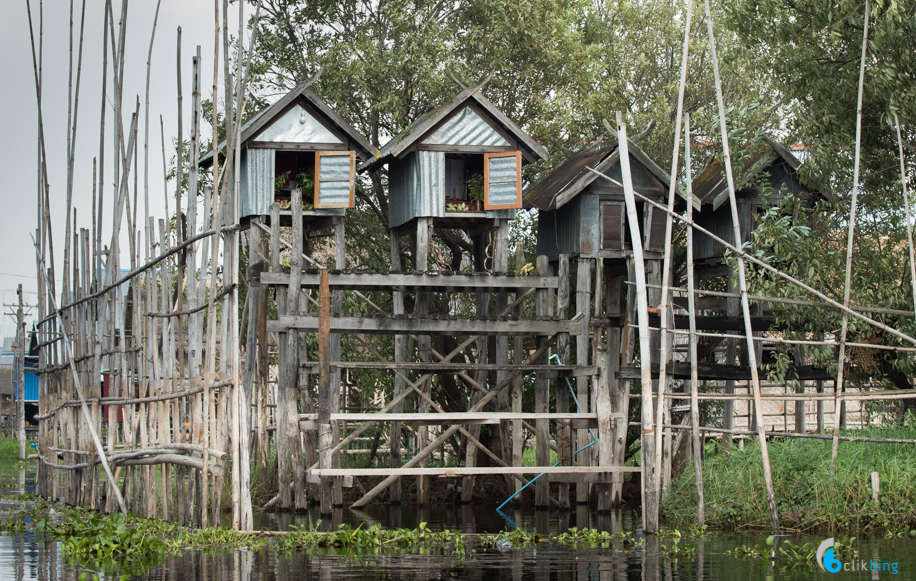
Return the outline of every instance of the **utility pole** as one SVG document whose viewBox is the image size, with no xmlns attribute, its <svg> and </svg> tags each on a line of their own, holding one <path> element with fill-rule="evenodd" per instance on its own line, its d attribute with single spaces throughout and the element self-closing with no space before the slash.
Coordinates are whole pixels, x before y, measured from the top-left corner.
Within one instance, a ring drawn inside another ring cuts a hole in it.
<svg viewBox="0 0 916 581">
<path fill-rule="evenodd" d="M 18 421 L 19 459 L 25 461 L 25 408 L 24 404 L 25 390 L 24 384 L 25 356 L 25 334 L 23 303 L 23 296 L 22 285 L 18 284 L 18 291 L 17 332 L 19 347 L 18 370 Z"/>
</svg>

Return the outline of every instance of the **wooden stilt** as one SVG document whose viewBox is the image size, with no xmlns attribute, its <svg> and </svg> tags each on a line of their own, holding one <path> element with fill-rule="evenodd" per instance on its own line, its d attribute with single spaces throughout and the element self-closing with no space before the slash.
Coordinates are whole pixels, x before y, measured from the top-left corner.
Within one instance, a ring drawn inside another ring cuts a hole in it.
<svg viewBox="0 0 916 581">
<path fill-rule="evenodd" d="M 591 268 L 592 259 L 579 257 L 577 267 L 576 311 L 584 315 L 586 325 L 589 321 L 590 309 Z M 591 378 L 582 376 L 576 379 L 577 383 L 577 399 L 583 412 L 589 412 L 590 405 L 589 390 Z M 589 338 L 587 334 L 576 336 L 576 365 L 587 366 L 589 362 Z M 581 504 L 587 503 L 588 493 L 588 484 L 580 482 L 576 484 L 576 503 Z M 584 448 L 590 441 L 588 431 L 580 429 L 577 433 L 576 450 Z M 576 456 L 576 465 L 585 466 L 590 464 L 589 460 L 591 456 L 588 451 L 583 451 Z"/>
<path fill-rule="evenodd" d="M 432 231 L 432 220 L 428 218 L 419 218 L 417 222 L 415 258 L 415 271 L 426 272 L 428 268 L 428 262 Z M 429 335 L 422 335 L 417 337 L 417 345 L 418 357 L 421 362 L 428 362 L 431 358 L 431 344 Z M 418 292 L 416 296 L 415 315 L 422 317 L 429 314 L 429 294 L 424 292 Z M 423 475 L 417 478 L 417 506 L 425 506 L 427 502 L 428 490 L 428 481 Z M 423 449 L 427 446 L 429 433 L 427 426 L 420 426 L 417 431 L 417 450 Z M 426 413 L 430 410 L 428 400 L 422 399 L 417 402 L 417 412 Z M 428 395 L 431 390 L 431 379 L 424 382 L 421 386 L 423 393 Z M 423 459 L 420 463 L 420 467 L 425 467 L 427 461 Z"/>
<path fill-rule="evenodd" d="M 392 422 L 390 429 L 389 450 L 389 468 L 400 468 L 401 433 L 402 427 L 400 422 Z M 392 271 L 401 271 L 401 259 L 399 235 L 396 230 L 390 230 L 390 262 Z M 394 340 L 395 363 L 402 363 L 407 361 L 407 337 L 403 335 L 395 335 Z M 404 300 L 403 293 L 399 291 L 392 292 L 393 316 L 404 315 Z M 400 504 L 401 498 L 401 487 L 400 480 L 395 480 L 388 490 L 389 502 L 393 504 Z M 406 386 L 404 377 L 399 374 L 395 376 L 394 383 L 393 397 L 397 398 L 403 394 Z M 403 413 L 404 404 L 402 400 L 391 409 L 392 413 Z"/>
<path fill-rule="evenodd" d="M 322 268 L 320 272 L 319 303 L 319 317 L 318 350 L 319 372 L 318 392 L 319 396 L 318 414 L 319 434 L 319 468 L 324 469 L 329 469 L 333 467 L 331 451 L 334 445 L 332 434 L 334 427 L 331 418 L 331 394 L 330 348 L 330 333 L 331 301 L 328 272 Z M 322 515 L 332 515 L 332 478 L 322 477 L 320 487 L 320 511 Z"/>
<path fill-rule="evenodd" d="M 536 461 L 538 466 L 542 467 L 551 466 L 550 458 L 549 423 L 544 419 L 537 419 L 536 424 Z M 535 381 L 535 413 L 547 413 L 549 404 L 549 380 L 538 375 Z M 535 509 L 549 509 L 548 495 L 549 489 L 547 480 L 542 478 L 535 483 Z M 549 291 L 545 289 L 538 289 L 536 299 L 536 313 L 538 317 L 548 316 L 550 298 Z M 546 344 L 546 339 L 540 335 L 536 341 L 541 352 L 536 364 L 548 364 L 548 349 L 542 349 Z M 549 264 L 546 256 L 537 256 L 537 271 L 540 276 L 549 276 Z"/>
<path fill-rule="evenodd" d="M 569 286 L 569 255 L 562 253 L 559 257 L 557 277 L 559 284 L 557 299 L 557 314 L 559 318 L 564 320 L 569 318 L 570 291 Z M 573 457 L 573 446 L 571 424 L 569 420 L 557 420 L 557 437 L 558 459 L 562 466 L 571 466 Z M 566 380 L 558 379 L 556 383 L 556 405 L 558 413 L 568 413 L 570 409 L 570 389 Z M 562 332 L 557 339 L 557 352 L 561 364 L 568 365 L 570 361 L 570 339 L 568 334 Z M 558 499 L 561 511 L 570 509 L 569 484 L 561 481 L 558 485 Z"/>
</svg>

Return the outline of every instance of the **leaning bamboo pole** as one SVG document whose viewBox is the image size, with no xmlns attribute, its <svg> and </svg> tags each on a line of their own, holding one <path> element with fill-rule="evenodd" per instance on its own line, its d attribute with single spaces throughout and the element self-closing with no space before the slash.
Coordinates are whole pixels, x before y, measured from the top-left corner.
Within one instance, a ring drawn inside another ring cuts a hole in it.
<svg viewBox="0 0 916 581">
<path fill-rule="evenodd" d="M 665 403 L 664 396 L 668 383 L 666 368 L 669 356 L 668 344 L 669 310 L 669 290 L 672 260 L 672 231 L 673 219 L 671 213 L 666 213 L 666 220 L 662 277 L 662 288 L 660 308 L 661 323 L 659 392 L 658 406 L 656 412 L 656 425 L 661 426 L 664 422 Z M 673 212 L 675 205 L 679 160 L 679 147 L 687 73 L 693 4 L 692 0 L 688 0 L 687 4 L 676 114 L 668 197 L 668 210 Z M 667 485 L 670 477 L 666 469 L 661 469 L 656 472 L 656 488 L 662 493 Z M 663 430 L 657 430 L 655 434 L 655 455 L 660 462 L 663 457 Z M 647 223 L 646 229 L 647 233 L 651 225 Z M 667 436 L 670 440 L 670 430 Z M 667 463 L 662 464 L 667 468 Z"/>
<path fill-rule="evenodd" d="M 866 0 L 865 5 L 863 36 L 860 65 L 856 115 L 856 135 L 855 142 L 852 197 L 847 237 L 847 246 L 844 288 L 843 305 L 848 307 L 850 302 L 852 259 L 859 188 L 860 155 L 862 123 L 862 107 L 864 88 L 865 60 L 867 52 L 870 6 L 870 1 Z M 843 391 L 845 375 L 844 371 L 846 351 L 846 343 L 849 321 L 849 315 L 844 312 L 842 318 L 840 337 L 838 372 L 835 393 L 836 397 Z M 838 452 L 841 413 L 837 410 L 834 423 L 834 437 L 831 457 L 830 476 L 834 475 L 836 459 Z M 835 400 L 839 406 L 839 399 Z"/>
<path fill-rule="evenodd" d="M 688 311 L 689 321 L 689 357 L 691 368 L 691 401 L 690 399 L 693 456 L 697 494 L 697 526 L 702 527 L 705 523 L 705 509 L 702 464 L 702 446 L 703 442 L 700 436 L 699 425 L 698 371 L 697 364 L 696 305 L 694 286 L 694 269 L 693 228 L 687 228 L 686 252 L 687 256 Z M 687 195 L 687 218 L 692 220 L 693 198 L 691 164 L 690 117 L 687 113 L 684 120 L 685 168 L 685 176 Z"/>
<path fill-rule="evenodd" d="M 914 258 L 914 249 L 912 229 L 912 220 L 908 189 L 908 182 L 905 167 L 905 162 L 899 118 L 895 110 L 894 116 L 900 161 L 902 192 L 903 191 L 905 215 L 906 219 L 910 270 L 914 304 L 914 311 L 916 311 L 916 258 Z"/>
<path fill-rule="evenodd" d="M 70 360 L 70 368 L 76 392 L 81 402 L 81 407 L 102 465 L 105 470 L 119 507 L 122 513 L 127 514 L 127 508 L 116 479 L 111 471 L 105 452 L 97 432 L 92 426 L 91 417 L 83 393 L 75 361 L 72 354 L 70 340 L 65 328 L 60 314 L 57 310 L 53 292 L 48 292 L 46 296 L 51 308 L 57 313 L 58 331 L 62 336 L 62 346 L 63 354 Z M 44 263 L 41 259 L 39 248 L 36 243 L 36 252 L 39 258 L 39 263 L 43 269 Z M 45 283 L 50 286 L 50 282 L 46 278 Z"/>
<path fill-rule="evenodd" d="M 643 499 L 643 530 L 651 535 L 659 530 L 659 506 L 658 479 L 656 473 L 658 469 L 654 437 L 653 413 L 651 404 L 652 392 L 652 381 L 650 349 L 646 279 L 642 242 L 638 228 L 631 228 L 630 232 L 636 280 L 637 319 L 639 327 L 642 403 L 642 463 L 644 484 Z M 618 147 L 628 222 L 632 224 L 639 224 L 630 168 L 626 127 L 622 120 L 621 112 L 617 112 Z"/>
</svg>

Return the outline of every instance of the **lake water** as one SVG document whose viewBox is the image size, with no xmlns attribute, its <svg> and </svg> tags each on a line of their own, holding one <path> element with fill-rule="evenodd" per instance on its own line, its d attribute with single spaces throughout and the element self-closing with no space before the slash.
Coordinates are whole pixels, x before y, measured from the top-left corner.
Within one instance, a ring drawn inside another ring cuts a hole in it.
<svg viewBox="0 0 916 581">
<path fill-rule="evenodd" d="M 916 539 L 871 539 L 855 541 L 859 552 L 854 567 L 868 566 L 870 560 L 881 561 L 889 570 L 824 572 L 811 565 L 793 566 L 785 560 L 739 559 L 725 552 L 739 545 L 764 545 L 766 533 L 741 535 L 710 533 L 705 540 L 683 540 L 696 551 L 690 558 L 672 558 L 666 555 L 671 539 L 648 536 L 640 547 L 616 542 L 605 548 L 576 548 L 548 543 L 502 552 L 484 548 L 462 560 L 455 556 L 437 554 L 320 550 L 279 555 L 239 550 L 218 552 L 188 551 L 158 563 L 113 565 L 99 571 L 68 564 L 61 555 L 60 543 L 39 541 L 33 533 L 0 535 L 0 581 L 78 579 L 82 573 L 99 573 L 102 579 L 135 572 L 132 578 L 165 581 L 201 579 L 217 581 L 266 581 L 354 579 L 392 580 L 463 579 L 521 581 L 533 580 L 588 581 L 818 580 L 916 579 Z M 494 504 L 470 506 L 444 505 L 420 510 L 413 507 L 370 506 L 366 511 L 338 510 L 321 528 L 335 527 L 339 522 L 412 528 L 425 521 L 432 530 L 450 529 L 468 533 L 492 533 L 517 527 L 547 535 L 564 532 L 573 526 L 594 528 L 611 532 L 630 531 L 642 539 L 638 511 L 624 509 L 602 516 L 583 510 L 569 512 L 520 510 L 498 513 Z M 33 473 L 0 461 L 0 495 L 34 491 Z M 317 515 L 270 515 L 264 515 L 259 528 L 279 530 L 317 520 Z M 820 544 L 822 536 L 792 537 L 792 542 Z M 896 576 L 889 568 L 897 565 Z"/>
</svg>

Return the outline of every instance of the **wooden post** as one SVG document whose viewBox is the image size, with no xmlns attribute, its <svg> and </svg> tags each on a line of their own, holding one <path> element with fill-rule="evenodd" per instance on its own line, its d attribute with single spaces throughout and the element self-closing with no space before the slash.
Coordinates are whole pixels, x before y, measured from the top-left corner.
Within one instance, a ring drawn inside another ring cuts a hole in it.
<svg viewBox="0 0 916 581">
<path fill-rule="evenodd" d="M 806 403 L 803 399 L 795 402 L 794 419 L 796 433 L 806 433 Z M 804 351 L 801 345 L 795 347 L 795 361 L 796 365 L 801 365 L 804 361 Z M 800 380 L 795 382 L 795 392 L 801 394 L 805 394 L 805 382 Z"/>
<path fill-rule="evenodd" d="M 318 385 L 319 403 L 318 417 L 319 431 L 319 468 L 328 469 L 332 467 L 332 456 L 331 451 L 334 445 L 332 434 L 333 427 L 330 419 L 331 409 L 331 403 L 330 334 L 331 303 L 328 271 L 324 269 L 320 270 L 319 302 L 319 321 L 318 344 L 319 379 Z M 320 485 L 320 511 L 323 516 L 332 514 L 332 478 L 322 477 Z"/>
<path fill-rule="evenodd" d="M 334 222 L 335 246 L 335 269 L 342 270 L 347 268 L 346 253 L 345 222 L 343 217 L 337 217 Z M 336 413 L 340 412 L 341 390 L 341 373 L 340 368 L 336 368 L 331 371 L 330 413 Z M 341 361 L 341 337 L 339 333 L 332 333 L 330 337 L 330 357 L 332 361 Z M 343 291 L 335 290 L 331 296 L 331 316 L 340 316 L 342 312 L 343 300 Z M 338 507 L 344 505 L 340 478 L 334 478 L 332 489 L 332 506 Z M 335 446 L 340 440 L 340 434 L 335 425 L 331 432 L 332 442 Z M 340 468 L 340 453 L 332 455 L 332 468 Z"/>
<path fill-rule="evenodd" d="M 508 273 L 508 220 L 500 219 L 496 232 L 496 238 L 494 246 L 493 269 L 496 273 Z M 510 465 L 512 461 L 511 455 L 512 443 L 509 434 L 509 421 L 502 420 L 499 426 L 499 437 L 503 461 Z M 497 364 L 505 365 L 509 364 L 509 338 L 505 336 L 498 336 L 495 340 L 495 355 Z M 508 306 L 508 293 L 499 291 L 496 295 L 496 315 L 504 314 Z M 505 390 L 497 398 L 497 411 L 502 412 L 508 412 L 510 407 L 509 391 Z M 508 370 L 498 370 L 496 374 L 496 384 L 502 383 L 508 375 Z M 507 482 L 511 488 L 515 486 L 518 480 L 507 476 Z"/>
<path fill-rule="evenodd" d="M 619 421 L 615 426 L 614 459 L 615 465 L 620 466 L 625 462 L 627 447 L 627 433 L 629 425 L 629 397 L 631 385 L 631 380 L 623 380 L 618 387 L 618 401 L 612 400 L 614 410 L 625 414 L 626 422 Z M 625 320 L 627 324 L 621 331 L 621 344 L 618 367 L 621 365 L 630 366 L 634 360 L 635 350 L 635 332 L 632 327 L 632 322 L 636 320 L 636 286 L 627 284 L 627 294 L 625 306 Z M 614 482 L 611 487 L 611 496 L 612 506 L 618 506 L 622 501 L 623 479 L 618 482 Z M 627 260 L 627 280 L 636 282 L 635 268 L 633 260 Z M 608 352 L 613 356 L 613 351 Z"/>
<path fill-rule="evenodd" d="M 598 444 L 598 465 L 603 467 L 613 465 L 614 456 L 613 452 L 615 431 L 613 424 L 613 414 L 609 389 L 609 379 L 615 373 L 611 369 L 608 348 L 600 343 L 597 350 L 597 359 L 596 363 L 599 369 L 597 393 L 595 398 L 599 437 Z M 599 512 L 609 512 L 611 504 L 610 487 L 606 484 L 598 484 L 596 488 L 598 501 L 597 508 Z"/>
<path fill-rule="evenodd" d="M 538 467 L 545 467 L 550 465 L 549 421 L 545 419 L 537 419 L 535 424 L 536 430 L 536 462 Z M 548 412 L 549 400 L 549 381 L 540 374 L 535 378 L 535 412 L 541 414 Z M 545 510 L 549 508 L 549 483 L 544 477 L 535 482 L 535 508 Z M 548 289 L 538 289 L 536 297 L 536 314 L 538 318 L 548 316 L 550 296 Z M 547 256 L 538 256 L 536 260 L 537 269 L 539 276 L 549 276 L 549 265 Z M 545 349 L 535 363 L 542 366 L 548 363 L 548 353 Z M 546 338 L 538 335 L 537 340 L 538 348 L 543 347 L 546 342 Z"/>
<path fill-rule="evenodd" d="M 20 283 L 17 290 L 18 301 L 17 318 L 17 330 L 19 354 L 18 361 L 18 387 L 17 426 L 19 446 L 19 460 L 25 461 L 25 444 L 26 440 L 25 431 L 25 403 L 24 405 L 25 391 L 24 381 L 25 375 L 25 334 L 22 285 Z"/>
<path fill-rule="evenodd" d="M 816 404 L 816 411 L 817 433 L 822 435 L 824 428 L 824 400 L 818 400 Z M 816 392 L 820 394 L 824 393 L 824 381 L 819 379 L 816 383 Z"/>
<path fill-rule="evenodd" d="M 559 285 L 557 297 L 557 316 L 564 320 L 569 318 L 570 291 L 569 286 L 569 254 L 559 255 L 558 273 Z M 571 424 L 570 420 L 557 420 L 557 436 L 558 458 L 562 466 L 571 466 L 573 454 Z M 570 405 L 570 387 L 567 379 L 557 379 L 556 384 L 556 405 L 558 413 L 568 413 Z M 561 364 L 570 365 L 570 339 L 567 333 L 558 334 L 557 343 L 557 351 Z M 569 486 L 568 482 L 560 482 L 558 486 L 558 501 L 561 511 L 570 509 Z"/>
<path fill-rule="evenodd" d="M 584 258 L 579 258 L 577 266 L 576 311 L 584 315 L 584 324 L 587 329 L 591 311 L 590 307 L 591 269 L 592 259 Z M 587 332 L 576 336 L 576 364 L 582 366 L 588 365 L 589 359 L 589 336 Z M 589 386 L 591 382 L 591 377 L 579 376 L 577 380 L 577 399 L 583 412 L 589 412 Z M 588 484 L 580 482 L 576 484 L 576 504 L 583 504 L 587 502 L 588 496 Z M 584 429 L 578 429 L 576 449 L 581 449 L 589 443 L 589 432 Z M 588 465 L 591 456 L 586 450 L 578 454 L 576 458 L 576 465 Z"/>
<path fill-rule="evenodd" d="M 651 353 L 648 315 L 648 297 L 646 287 L 646 276 L 641 238 L 639 229 L 632 226 L 639 223 L 630 169 L 626 128 L 622 120 L 622 114 L 617 112 L 618 144 L 628 221 L 631 225 L 630 231 L 636 279 L 636 298 L 640 345 L 642 405 L 642 436 L 641 449 L 644 485 L 643 500 L 644 520 L 643 518 L 644 533 L 653 534 L 659 530 L 659 497 L 655 474 L 658 469 L 655 452 L 654 433 L 656 427 L 653 423 L 651 358 L 646 355 Z"/>
<path fill-rule="evenodd" d="M 607 343 L 603 354 L 599 351 L 601 366 L 596 397 L 596 411 L 599 421 L 599 460 L 604 457 L 600 465 L 613 466 L 622 465 L 628 425 L 629 397 L 627 382 L 621 380 L 618 376 L 621 359 L 621 328 L 607 328 Z M 620 506 L 623 481 L 623 473 L 614 473 L 612 485 L 601 484 L 597 486 L 598 512 L 608 512 L 612 506 Z M 606 303 L 607 315 L 611 317 L 619 316 L 621 312 L 621 285 L 624 277 L 616 275 L 607 278 L 607 296 Z M 601 375 L 607 375 L 603 380 Z"/>
<path fill-rule="evenodd" d="M 402 427 L 401 422 L 391 422 L 389 444 L 389 468 L 397 468 L 401 466 L 400 456 Z M 390 241 L 390 254 L 391 270 L 401 272 L 402 265 L 400 250 L 399 233 L 393 229 L 389 231 Z M 403 335 L 395 335 L 394 340 L 395 363 L 405 363 L 407 358 L 407 337 Z M 392 292 L 393 316 L 400 316 L 404 315 L 404 293 L 399 291 Z M 388 490 L 389 502 L 395 505 L 400 504 L 401 498 L 401 484 L 399 479 L 393 482 Z M 400 374 L 396 374 L 394 380 L 393 398 L 397 398 L 402 395 L 406 387 L 405 378 Z M 392 413 L 403 413 L 404 405 L 403 401 L 399 401 L 392 409 Z"/>
<path fill-rule="evenodd" d="M 288 360 L 290 356 L 288 348 L 288 332 L 278 332 L 278 368 L 279 374 L 277 388 L 275 416 L 278 480 L 278 508 L 282 511 L 289 511 L 292 505 L 291 489 L 288 484 L 292 481 L 292 468 L 290 462 L 290 442 L 285 427 L 288 416 L 290 382 L 296 380 L 289 377 L 290 364 Z M 282 271 L 280 259 L 280 228 L 279 205 L 275 203 L 270 206 L 271 218 L 271 233 L 270 246 L 272 271 L 277 272 Z M 276 288 L 277 313 L 288 312 L 287 288 L 281 287 Z M 291 358 L 296 359 L 296 352 L 294 351 Z M 291 264 L 296 252 L 291 254 Z M 291 283 L 293 277 L 291 272 Z"/>
<path fill-rule="evenodd" d="M 258 217 L 252 217 L 248 239 L 249 244 L 248 289 L 247 303 L 248 307 L 248 318 L 246 334 L 246 346 L 244 376 L 239 386 L 238 426 L 239 439 L 236 445 L 238 450 L 240 519 L 239 526 L 244 530 L 248 530 L 251 525 L 246 517 L 250 512 L 250 453 L 249 446 L 251 431 L 250 423 L 252 395 L 260 349 L 266 349 L 266 345 L 258 345 L 258 331 L 261 303 L 260 274 L 264 269 L 264 264 L 259 255 L 261 238 Z"/>
<path fill-rule="evenodd" d="M 474 272 L 485 272 L 485 267 L 487 236 L 482 234 L 473 237 L 474 261 Z M 476 480 L 474 476 L 465 476 L 462 481 L 461 502 L 468 503 L 472 501 L 474 488 Z M 477 293 L 475 297 L 475 311 L 477 316 L 488 316 L 489 293 Z M 488 364 L 488 337 L 480 336 L 477 340 L 478 364 Z M 477 447 L 473 440 L 469 438 L 465 446 L 466 454 L 465 467 L 476 467 Z M 480 370 L 475 373 L 474 381 L 482 386 L 487 386 L 487 371 Z M 470 396 L 468 408 L 473 407 L 482 397 L 479 391 L 473 390 Z M 481 430 L 480 425 L 469 425 L 468 430 L 474 440 L 479 439 Z"/>
<path fill-rule="evenodd" d="M 426 272 L 428 268 L 428 257 L 431 240 L 432 228 L 432 220 L 428 218 L 417 218 L 415 270 L 421 272 Z M 422 335 L 417 337 L 418 355 L 421 362 L 429 362 L 431 358 L 431 344 L 429 335 Z M 420 318 L 429 314 L 429 294 L 424 292 L 418 292 L 416 296 L 415 312 Z M 428 491 L 428 481 L 423 475 L 417 478 L 417 506 L 426 506 Z M 429 427 L 424 425 L 419 427 L 417 431 L 417 450 L 427 447 Z M 429 402 L 424 399 L 419 399 L 417 406 L 419 413 L 428 413 L 430 408 Z M 424 382 L 421 387 L 424 393 L 429 394 L 431 390 L 431 379 Z M 426 467 L 426 459 L 420 462 L 421 467 Z"/>
<path fill-rule="evenodd" d="M 518 467 L 522 466 L 524 439 L 522 420 L 512 420 L 512 466 Z M 523 376 L 519 375 L 513 383 L 512 388 L 512 400 L 511 404 L 513 413 L 522 413 L 524 382 Z M 517 335 L 514 339 L 514 361 L 516 365 L 520 365 L 523 359 L 524 338 Z M 520 274 L 526 263 L 522 245 L 519 243 L 516 248 L 516 274 Z M 517 316 L 522 316 L 524 304 L 518 304 Z M 522 485 L 516 479 L 515 490 L 519 490 Z"/>
</svg>

